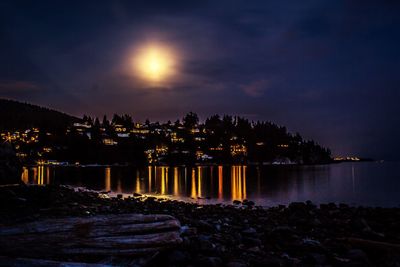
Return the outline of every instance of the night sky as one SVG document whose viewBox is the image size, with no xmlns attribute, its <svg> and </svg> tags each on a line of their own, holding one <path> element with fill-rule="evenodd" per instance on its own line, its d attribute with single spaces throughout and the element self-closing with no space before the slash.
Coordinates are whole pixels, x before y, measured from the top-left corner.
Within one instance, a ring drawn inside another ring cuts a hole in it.
<svg viewBox="0 0 400 267">
<path fill-rule="evenodd" d="M 201 119 L 216 113 L 244 116 L 251 120 L 271 120 L 331 148 L 334 155 L 356 155 L 381 159 L 397 159 L 400 148 L 400 72 L 400 1 L 234 1 L 87 1 L 8 1 L 0 0 L 0 96 L 50 107 L 78 116 L 85 114 L 100 116 L 117 112 L 131 114 L 135 120 L 175 120 L 190 111 L 198 113 Z M 140 80 L 129 64 L 137 48 L 150 43 L 156 43 L 173 50 L 178 62 L 175 75 L 156 84 Z"/>
</svg>

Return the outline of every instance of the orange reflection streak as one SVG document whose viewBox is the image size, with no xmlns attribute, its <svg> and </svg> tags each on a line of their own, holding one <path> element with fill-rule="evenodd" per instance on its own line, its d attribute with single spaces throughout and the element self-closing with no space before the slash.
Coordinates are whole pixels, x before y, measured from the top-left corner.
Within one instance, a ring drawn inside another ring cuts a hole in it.
<svg viewBox="0 0 400 267">
<path fill-rule="evenodd" d="M 223 197 L 223 168 L 222 166 L 218 166 L 218 199 L 222 199 Z"/>
<path fill-rule="evenodd" d="M 157 168 L 158 167 L 154 166 L 154 186 L 156 191 L 158 191 L 157 186 Z"/>
<path fill-rule="evenodd" d="M 164 195 L 166 191 L 165 186 L 165 167 L 161 167 L 161 194 Z"/>
<path fill-rule="evenodd" d="M 192 177 L 191 181 L 192 179 L 191 188 L 191 196 L 192 198 L 196 198 L 197 195 L 196 190 L 196 185 L 195 174 L 195 170 L 196 169 L 192 168 Z"/>
<path fill-rule="evenodd" d="M 33 172 L 33 183 L 36 184 L 37 182 L 37 167 L 34 167 L 32 168 Z"/>
<path fill-rule="evenodd" d="M 238 181 L 237 179 L 238 189 L 238 198 L 242 200 L 243 199 L 242 190 L 242 174 L 241 176 L 242 172 L 242 167 L 238 166 L 237 169 L 238 174 L 237 177 Z"/>
<path fill-rule="evenodd" d="M 246 198 L 247 197 L 246 176 L 246 166 L 232 166 L 231 171 L 231 190 L 232 200 L 242 200 Z"/>
<path fill-rule="evenodd" d="M 197 167 L 198 175 L 198 197 L 201 197 L 202 195 L 202 171 L 201 167 Z"/>
<path fill-rule="evenodd" d="M 43 185 L 43 176 L 44 168 L 43 166 L 39 166 L 38 169 L 38 185 Z"/>
<path fill-rule="evenodd" d="M 107 192 L 111 190 L 111 171 L 109 167 L 105 168 L 105 191 L 107 191 Z"/>
<path fill-rule="evenodd" d="M 169 193 L 169 184 L 168 180 L 169 174 L 169 167 L 165 167 L 165 181 L 166 193 Z"/>
<path fill-rule="evenodd" d="M 27 168 L 25 167 L 23 167 L 23 172 L 21 176 L 22 181 L 26 184 L 30 183 L 29 182 L 29 172 Z"/>
<path fill-rule="evenodd" d="M 247 197 L 246 179 L 247 166 L 243 166 L 243 198 L 246 199 Z"/>
<path fill-rule="evenodd" d="M 46 167 L 46 182 L 44 183 L 49 184 L 50 182 L 50 168 L 48 167 Z"/>
<path fill-rule="evenodd" d="M 38 178 L 38 183 L 39 185 L 43 185 L 43 174 L 44 170 L 43 166 L 38 166 L 38 175 L 37 180 Z"/>
<path fill-rule="evenodd" d="M 179 187 L 178 180 L 179 182 L 178 175 L 178 167 L 174 167 L 174 194 L 175 196 L 179 195 Z"/>
<path fill-rule="evenodd" d="M 140 177 L 138 169 L 136 172 L 136 187 L 135 192 L 140 193 L 141 193 L 140 182 Z"/>
<path fill-rule="evenodd" d="M 122 191 L 121 179 L 119 178 L 118 177 L 117 184 L 117 193 L 121 193 Z"/>
<path fill-rule="evenodd" d="M 188 177 L 187 167 L 185 167 L 184 172 L 184 185 L 185 195 L 187 191 L 187 175 Z"/>
<path fill-rule="evenodd" d="M 237 167 L 233 166 L 231 168 L 231 188 L 232 200 L 236 200 L 237 199 L 237 195 L 235 194 L 237 194 L 236 183 L 236 168 Z"/>
<path fill-rule="evenodd" d="M 148 166 L 148 191 L 151 192 L 152 192 L 152 170 L 151 166 Z"/>
</svg>

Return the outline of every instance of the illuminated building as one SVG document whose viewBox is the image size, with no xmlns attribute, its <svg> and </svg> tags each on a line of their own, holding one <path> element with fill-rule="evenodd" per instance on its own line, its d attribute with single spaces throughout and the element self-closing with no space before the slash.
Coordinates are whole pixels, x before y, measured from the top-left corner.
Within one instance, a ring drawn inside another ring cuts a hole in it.
<svg viewBox="0 0 400 267">
<path fill-rule="evenodd" d="M 234 145 L 231 145 L 231 155 L 234 156 L 241 156 L 239 155 L 243 156 L 247 155 L 247 150 L 246 146 L 238 144 Z"/>
</svg>

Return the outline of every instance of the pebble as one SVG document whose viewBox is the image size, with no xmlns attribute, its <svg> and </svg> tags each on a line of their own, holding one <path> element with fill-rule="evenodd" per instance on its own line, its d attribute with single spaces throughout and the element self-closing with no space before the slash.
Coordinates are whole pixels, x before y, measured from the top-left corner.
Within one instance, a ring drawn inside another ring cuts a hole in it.
<svg viewBox="0 0 400 267">
<path fill-rule="evenodd" d="M 347 258 L 354 261 L 358 263 L 369 264 L 369 260 L 368 257 L 364 251 L 360 249 L 350 249 L 347 254 Z"/>
<path fill-rule="evenodd" d="M 260 239 L 248 237 L 244 237 L 242 240 L 242 241 L 245 245 L 252 246 L 258 246 L 262 245 L 262 241 Z"/>
<path fill-rule="evenodd" d="M 252 235 L 257 233 L 257 232 L 254 228 L 250 227 L 245 229 L 242 231 L 242 234 L 248 235 Z"/>
<path fill-rule="evenodd" d="M 226 267 L 248 267 L 246 266 L 248 265 L 243 262 L 236 261 L 233 261 L 229 262 L 227 265 L 226 263 Z"/>
<path fill-rule="evenodd" d="M 200 257 L 197 262 L 198 266 L 203 267 L 217 267 L 222 266 L 222 262 L 221 258 L 217 257 Z"/>
<path fill-rule="evenodd" d="M 169 251 L 167 258 L 169 263 L 177 264 L 181 264 L 186 262 L 190 260 L 190 255 L 182 251 L 178 250 L 174 250 L 170 252 Z"/>
</svg>

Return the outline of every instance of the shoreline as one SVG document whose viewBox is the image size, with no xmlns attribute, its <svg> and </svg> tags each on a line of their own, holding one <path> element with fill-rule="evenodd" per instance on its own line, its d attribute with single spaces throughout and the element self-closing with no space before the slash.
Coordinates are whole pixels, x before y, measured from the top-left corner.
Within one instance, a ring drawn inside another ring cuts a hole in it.
<svg viewBox="0 0 400 267">
<path fill-rule="evenodd" d="M 251 266 L 313 266 L 317 265 L 344 266 L 396 266 L 392 263 L 400 263 L 400 252 L 386 247 L 391 245 L 400 246 L 400 208 L 351 207 L 345 204 L 322 204 L 317 206 L 310 202 L 299 202 L 267 208 L 258 207 L 250 203 L 243 205 L 228 205 L 214 204 L 204 205 L 160 198 L 138 195 L 127 198 L 108 198 L 96 192 L 75 190 L 69 187 L 49 185 L 45 186 L 19 185 L 0 188 L 0 199 L 3 204 L 0 209 L 0 225 L 12 225 L 47 218 L 59 218 L 71 216 L 94 216 L 104 214 L 140 213 L 145 214 L 169 214 L 181 221 L 183 243 L 174 249 L 159 254 L 152 259 L 148 266 L 228 266 L 232 267 Z M 125 259 L 113 259 L 115 266 L 124 266 Z M 378 244 L 385 244 L 380 249 Z M 134 261 L 140 259 L 129 259 Z"/>
<path fill-rule="evenodd" d="M 83 167 L 87 168 L 100 167 L 146 167 L 150 166 L 155 167 L 190 167 L 205 166 L 209 167 L 214 166 L 267 166 L 278 167 L 282 166 L 287 167 L 315 166 L 347 163 L 367 163 L 365 162 L 374 163 L 382 163 L 387 161 L 377 160 L 360 160 L 358 161 L 338 161 L 324 162 L 312 164 L 294 163 L 282 163 L 260 162 L 248 162 L 226 163 L 216 163 L 198 162 L 191 164 L 169 164 L 165 163 L 151 164 L 144 164 L 124 163 L 102 164 L 93 163 L 87 164 L 80 164 L 63 162 L 51 163 L 38 163 L 32 164 L 30 163 L 22 165 L 25 167 L 49 166 L 51 167 Z"/>
</svg>

